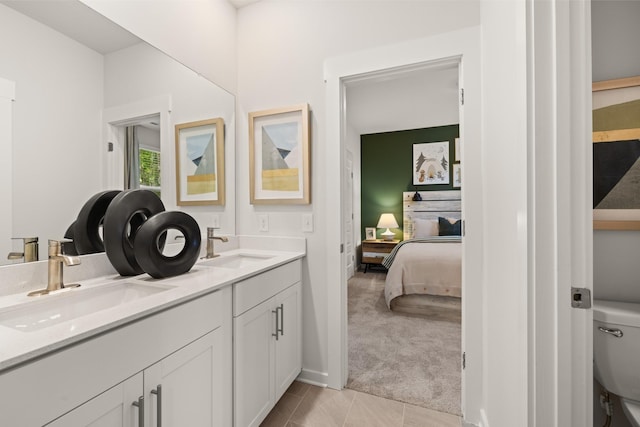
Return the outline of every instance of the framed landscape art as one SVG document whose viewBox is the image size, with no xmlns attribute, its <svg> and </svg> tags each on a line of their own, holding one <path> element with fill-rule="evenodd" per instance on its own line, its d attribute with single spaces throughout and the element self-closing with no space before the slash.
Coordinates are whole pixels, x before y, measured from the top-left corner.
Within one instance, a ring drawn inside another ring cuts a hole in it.
<svg viewBox="0 0 640 427">
<path fill-rule="evenodd" d="M 310 154 L 309 109 L 307 103 L 297 106 L 253 112 L 249 114 L 249 125 L 250 203 L 255 204 L 310 204 Z"/>
<path fill-rule="evenodd" d="M 627 78 L 593 83 L 593 229 L 610 230 L 640 230 L 640 77 Z"/>
<path fill-rule="evenodd" d="M 224 205 L 225 200 L 224 145 L 224 122 L 222 118 L 216 118 L 175 125 L 176 161 L 176 190 L 178 206 L 201 205 Z"/>
</svg>

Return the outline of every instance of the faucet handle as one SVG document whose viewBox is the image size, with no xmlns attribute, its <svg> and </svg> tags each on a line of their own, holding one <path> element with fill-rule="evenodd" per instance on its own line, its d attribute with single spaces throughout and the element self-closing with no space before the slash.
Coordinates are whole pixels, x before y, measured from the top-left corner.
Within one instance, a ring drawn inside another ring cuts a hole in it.
<svg viewBox="0 0 640 427">
<path fill-rule="evenodd" d="M 64 245 L 73 242 L 73 240 L 67 239 L 58 239 L 60 240 L 52 239 L 48 239 L 49 256 L 50 255 L 60 255 L 64 254 Z"/>
<path fill-rule="evenodd" d="M 8 255 L 8 259 L 15 259 L 24 258 L 24 262 L 38 261 L 38 237 L 22 237 L 18 238 L 12 238 L 12 240 L 23 240 L 23 252 L 12 252 Z"/>
<path fill-rule="evenodd" d="M 23 244 L 33 243 L 37 243 L 38 241 L 38 237 L 13 237 L 12 240 L 23 240 Z"/>
<path fill-rule="evenodd" d="M 207 238 L 213 238 L 214 236 L 214 231 L 217 229 L 219 229 L 219 227 L 207 227 Z"/>
</svg>

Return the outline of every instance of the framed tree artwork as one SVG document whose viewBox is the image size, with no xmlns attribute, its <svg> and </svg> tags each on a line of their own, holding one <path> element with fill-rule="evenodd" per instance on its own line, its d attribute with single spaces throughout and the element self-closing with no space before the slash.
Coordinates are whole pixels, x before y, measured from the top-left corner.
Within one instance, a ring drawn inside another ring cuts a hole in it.
<svg viewBox="0 0 640 427">
<path fill-rule="evenodd" d="M 413 171 L 413 185 L 450 184 L 449 141 L 435 142 L 413 144 L 413 163 L 412 167 Z"/>
</svg>

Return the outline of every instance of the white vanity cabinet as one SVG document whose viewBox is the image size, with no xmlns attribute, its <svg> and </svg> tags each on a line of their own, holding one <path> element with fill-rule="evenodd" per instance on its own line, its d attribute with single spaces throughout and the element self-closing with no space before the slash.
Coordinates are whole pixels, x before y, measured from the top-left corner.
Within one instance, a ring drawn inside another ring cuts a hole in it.
<svg viewBox="0 0 640 427">
<path fill-rule="evenodd" d="M 220 403 L 225 401 L 218 386 L 224 383 L 222 373 L 217 371 L 220 364 L 216 352 L 222 347 L 223 330 L 216 329 L 120 384 L 94 398 L 48 425 L 52 427 L 93 426 L 130 427 L 151 426 L 155 427 L 187 425 L 192 426 L 210 426 L 227 425 L 229 409 L 220 407 Z"/>
<path fill-rule="evenodd" d="M 143 374 L 140 373 L 106 391 L 63 416 L 48 424 L 47 427 L 68 427 L 93 426 L 97 427 L 101 426 L 118 427 L 124 426 L 129 427 L 138 425 L 137 408 L 131 402 L 137 402 L 143 388 Z"/>
<path fill-rule="evenodd" d="M 0 426 L 23 426 L 48 425 L 57 427 L 82 426 L 122 426 L 141 427 L 140 407 L 144 408 L 144 427 L 179 426 L 232 426 L 232 338 L 231 287 L 227 287 L 139 320 L 59 351 L 21 367 L 0 374 L 0 399 L 3 403 L 0 413 Z"/>
<path fill-rule="evenodd" d="M 278 400 L 301 371 L 301 266 L 301 262 L 297 260 L 243 281 L 233 284 L 234 300 L 234 415 L 235 427 L 259 426 Z"/>
</svg>

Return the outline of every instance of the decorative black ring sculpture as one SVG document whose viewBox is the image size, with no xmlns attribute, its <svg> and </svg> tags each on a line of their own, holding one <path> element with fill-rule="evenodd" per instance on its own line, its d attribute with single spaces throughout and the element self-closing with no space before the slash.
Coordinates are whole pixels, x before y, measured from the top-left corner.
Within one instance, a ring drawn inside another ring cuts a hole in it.
<svg viewBox="0 0 640 427">
<path fill-rule="evenodd" d="M 73 221 L 67 229 L 64 234 L 64 238 L 70 241 L 63 243 L 63 249 L 65 254 L 70 255 L 78 255 L 75 245 L 74 240 L 74 232 L 76 221 Z"/>
<path fill-rule="evenodd" d="M 145 222 L 137 231 L 134 242 L 134 251 L 137 262 L 147 274 L 155 278 L 171 277 L 185 273 L 195 264 L 199 255 L 201 240 L 200 229 L 196 221 L 188 214 L 178 211 L 170 211 L 156 214 Z M 162 254 L 166 233 L 170 228 L 180 231 L 184 236 L 184 247 L 176 256 L 166 256 Z"/>
<path fill-rule="evenodd" d="M 111 190 L 98 193 L 91 197 L 82 207 L 73 226 L 72 234 L 76 251 L 78 255 L 104 252 L 105 248 L 103 240 L 100 235 L 99 230 L 102 224 L 108 207 L 112 201 L 121 191 L 119 190 Z"/>
<path fill-rule="evenodd" d="M 163 203 L 156 194 L 148 190 L 126 190 L 114 197 L 105 214 L 103 224 L 104 246 L 108 259 L 121 276 L 129 276 L 141 274 L 144 272 L 136 260 L 134 252 L 134 241 L 139 229 L 148 219 L 165 210 Z M 164 246 L 164 238 L 156 243 L 162 250 Z"/>
</svg>

